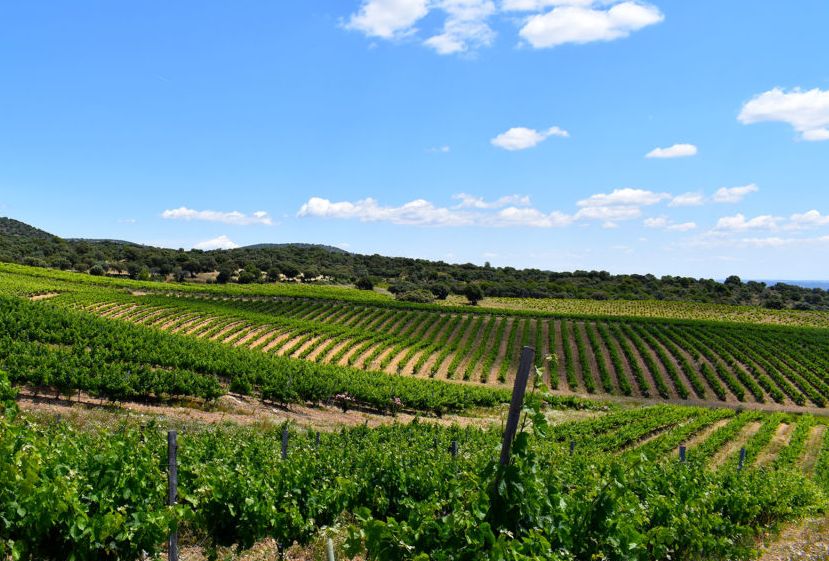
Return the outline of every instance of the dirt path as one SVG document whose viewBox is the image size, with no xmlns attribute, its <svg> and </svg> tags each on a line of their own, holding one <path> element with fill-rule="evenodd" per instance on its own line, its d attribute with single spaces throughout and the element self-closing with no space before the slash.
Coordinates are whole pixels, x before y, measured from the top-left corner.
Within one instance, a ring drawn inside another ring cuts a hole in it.
<svg viewBox="0 0 829 561">
<path fill-rule="evenodd" d="M 811 476 L 814 472 L 817 461 L 821 450 L 824 437 L 827 425 L 815 425 L 811 430 L 805 445 L 805 452 L 801 462 L 801 468 L 805 474 Z"/>
<path fill-rule="evenodd" d="M 29 297 L 29 300 L 34 301 L 39 301 L 48 299 L 53 298 L 61 294 L 57 292 L 50 292 L 52 293 L 37 294 Z"/>
<path fill-rule="evenodd" d="M 774 460 L 782 449 L 789 445 L 795 426 L 794 424 L 786 423 L 781 423 L 777 428 L 769 444 L 763 448 L 758 456 L 755 465 L 759 466 L 763 466 L 768 464 Z"/>
<path fill-rule="evenodd" d="M 196 403 L 177 405 L 147 404 L 128 402 L 114 404 L 102 403 L 82 392 L 80 400 L 54 399 L 34 396 L 27 392 L 21 392 L 17 402 L 22 410 L 73 419 L 83 422 L 110 419 L 115 415 L 138 419 L 152 417 L 158 418 L 162 423 L 165 419 L 180 423 L 190 423 L 254 425 L 269 426 L 289 421 L 307 429 L 325 431 L 335 431 L 344 426 L 366 425 L 372 427 L 396 423 L 408 423 L 416 418 L 411 414 L 399 414 L 395 417 L 352 410 L 344 413 L 338 408 L 326 406 L 314 407 L 295 405 L 285 408 L 275 407 L 252 398 L 231 394 L 219 398 L 213 410 L 199 409 Z M 442 419 L 418 417 L 420 422 L 432 422 L 446 426 L 456 423 L 462 426 L 484 426 L 499 420 L 495 417 L 477 417 L 454 415 L 445 415 Z"/>
<path fill-rule="evenodd" d="M 717 469 L 738 452 L 752 436 L 758 432 L 763 424 L 755 421 L 748 424 L 738 433 L 736 437 L 730 441 L 712 457 L 709 467 L 712 469 Z"/>
<path fill-rule="evenodd" d="M 766 536 L 767 544 L 762 546 L 759 561 L 829 561 L 829 517 L 822 518 L 812 518 L 787 526 L 776 536 Z"/>
<path fill-rule="evenodd" d="M 690 450 L 707 440 L 713 433 L 730 422 L 731 418 L 722 419 L 706 427 L 702 430 L 696 433 L 690 438 L 686 440 L 685 445 Z"/>
</svg>

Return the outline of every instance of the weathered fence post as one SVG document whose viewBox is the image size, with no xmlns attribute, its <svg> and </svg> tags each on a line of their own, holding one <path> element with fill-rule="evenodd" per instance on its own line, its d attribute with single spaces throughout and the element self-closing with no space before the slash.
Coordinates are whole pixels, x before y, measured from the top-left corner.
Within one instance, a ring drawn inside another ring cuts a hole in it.
<svg viewBox="0 0 829 561">
<path fill-rule="evenodd" d="M 742 471 L 745 462 L 746 456 L 746 451 L 745 447 L 744 447 L 740 449 L 740 454 L 739 458 L 738 471 Z"/>
<path fill-rule="evenodd" d="M 328 561 L 335 561 L 334 548 L 332 539 L 329 537 L 327 540 L 327 555 Z"/>
<path fill-rule="evenodd" d="M 320 432 L 318 431 L 317 430 L 316 435 L 315 446 L 318 451 L 320 444 Z"/>
<path fill-rule="evenodd" d="M 168 433 L 168 503 L 171 506 L 177 504 L 177 485 L 178 481 L 177 464 L 177 432 L 171 429 Z M 169 537 L 168 544 L 168 561 L 178 561 L 178 527 L 174 526 Z"/>
<path fill-rule="evenodd" d="M 574 442 L 576 441 L 571 439 L 569 445 L 569 452 L 572 457 L 574 454 L 576 443 Z"/>
<path fill-rule="evenodd" d="M 288 449 L 289 433 L 287 426 L 285 426 L 282 433 L 281 450 L 281 456 L 283 460 L 287 458 Z"/>
<path fill-rule="evenodd" d="M 510 459 L 512 443 L 516 435 L 521 412 L 523 407 L 524 397 L 529 376 L 530 370 L 533 364 L 535 353 L 533 347 L 525 346 L 522 350 L 518 371 L 515 381 L 510 406 L 503 438 L 500 460 L 500 465 L 507 465 Z"/>
<path fill-rule="evenodd" d="M 686 461 L 686 452 L 687 450 L 685 445 L 680 445 L 679 448 L 679 459 L 681 463 L 685 463 Z"/>
<path fill-rule="evenodd" d="M 449 450 L 451 455 L 453 458 L 457 457 L 458 451 L 458 442 L 455 440 L 451 441 L 451 442 Z"/>
</svg>

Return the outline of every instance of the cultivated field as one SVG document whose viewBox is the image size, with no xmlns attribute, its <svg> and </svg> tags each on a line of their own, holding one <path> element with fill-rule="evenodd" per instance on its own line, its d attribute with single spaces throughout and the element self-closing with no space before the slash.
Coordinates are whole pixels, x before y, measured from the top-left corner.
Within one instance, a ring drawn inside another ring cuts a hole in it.
<svg viewBox="0 0 829 561">
<path fill-rule="evenodd" d="M 710 321 L 573 315 L 407 305 L 341 288 L 276 287 L 223 290 L 116 281 L 17 268 L 0 268 L 0 404 L 9 398 L 7 379 L 25 389 L 24 412 L 0 415 L 0 477 L 0 559 L 135 559 L 164 550 L 164 538 L 177 526 L 186 550 L 210 556 L 270 543 L 275 553 L 317 558 L 325 536 L 335 537 L 338 558 L 414 559 L 413 551 L 439 559 L 477 558 L 495 548 L 511 559 L 751 559 L 759 537 L 778 524 L 825 510 L 829 483 L 829 429 L 826 416 L 748 408 L 761 401 L 796 410 L 821 412 L 829 393 L 827 329 Z M 509 468 L 497 468 L 503 419 L 521 346 L 540 348 L 537 376 L 553 389 L 531 390 Z M 260 403 L 269 413 L 260 423 L 229 414 L 230 425 L 164 413 L 170 406 L 222 417 L 228 402 Z M 179 505 L 166 507 L 166 429 L 178 428 Z M 642 407 L 583 399 L 587 396 L 630 396 L 641 402 L 673 400 L 746 404 L 746 409 L 659 404 Z M 301 419 L 300 409 L 343 422 L 320 436 L 302 426 L 273 427 L 275 418 Z M 365 424 L 350 417 L 369 414 L 409 422 Z M 448 412 L 464 426 L 446 426 Z M 680 446 L 686 449 L 686 462 L 677 459 Z"/>
</svg>

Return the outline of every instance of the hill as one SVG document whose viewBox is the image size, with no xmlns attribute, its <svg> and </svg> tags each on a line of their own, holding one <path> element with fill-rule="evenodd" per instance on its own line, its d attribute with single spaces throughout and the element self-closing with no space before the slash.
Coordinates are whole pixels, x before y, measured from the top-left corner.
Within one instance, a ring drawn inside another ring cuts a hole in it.
<svg viewBox="0 0 829 561">
<path fill-rule="evenodd" d="M 451 264 L 440 261 L 350 253 L 336 247 L 303 243 L 261 244 L 227 250 L 188 250 L 151 247 L 118 240 L 63 239 L 13 219 L 1 218 L 0 223 L 0 261 L 98 274 L 123 274 L 135 279 L 193 281 L 201 273 L 218 272 L 218 282 L 272 282 L 288 279 L 324 279 L 328 282 L 350 284 L 362 279 L 388 287 L 391 292 L 403 298 L 444 298 L 450 294 L 462 295 L 469 284 L 477 284 L 487 297 L 502 297 L 607 300 L 659 300 L 763 306 L 772 309 L 829 310 L 829 291 L 780 283 L 770 286 L 762 282 L 743 282 L 735 275 L 721 282 L 710 279 L 670 276 L 657 277 L 651 274 L 613 275 L 605 271 L 561 272 L 470 264 Z"/>
</svg>

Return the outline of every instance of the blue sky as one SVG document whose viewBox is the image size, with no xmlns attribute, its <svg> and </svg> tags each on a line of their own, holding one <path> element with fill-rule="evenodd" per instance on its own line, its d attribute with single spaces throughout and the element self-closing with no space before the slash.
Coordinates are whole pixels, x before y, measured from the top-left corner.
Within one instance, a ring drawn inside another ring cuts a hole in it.
<svg viewBox="0 0 829 561">
<path fill-rule="evenodd" d="M 829 33 L 829 4 L 822 0 L 782 4 L 769 2 L 549 0 L 339 0 L 304 2 L 162 2 L 118 3 L 79 0 L 75 2 L 8 2 L 0 5 L 0 212 L 66 237 L 117 238 L 176 248 L 295 241 L 338 245 L 351 251 L 557 270 L 587 269 L 710 277 L 829 279 Z"/>
</svg>

